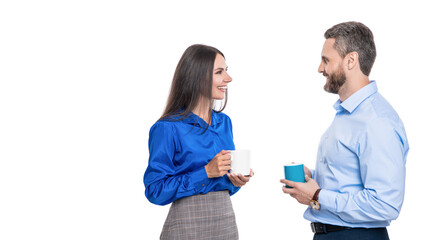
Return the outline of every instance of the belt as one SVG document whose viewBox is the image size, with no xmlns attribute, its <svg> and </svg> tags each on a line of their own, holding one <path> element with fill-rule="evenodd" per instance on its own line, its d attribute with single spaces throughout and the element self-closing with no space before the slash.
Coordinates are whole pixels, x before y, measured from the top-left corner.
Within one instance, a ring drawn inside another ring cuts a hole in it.
<svg viewBox="0 0 429 240">
<path fill-rule="evenodd" d="M 326 233 L 330 232 L 339 231 L 347 229 L 350 229 L 350 227 L 347 227 L 332 225 L 320 223 L 311 223 L 311 228 L 314 234 L 315 233 Z"/>
</svg>

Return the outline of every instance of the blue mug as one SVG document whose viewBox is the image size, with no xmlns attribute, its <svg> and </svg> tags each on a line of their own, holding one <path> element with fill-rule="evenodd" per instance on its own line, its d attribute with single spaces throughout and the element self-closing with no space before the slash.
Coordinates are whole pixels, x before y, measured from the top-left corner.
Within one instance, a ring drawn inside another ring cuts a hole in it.
<svg viewBox="0 0 429 240">
<path fill-rule="evenodd" d="M 291 163 L 284 165 L 284 167 L 285 179 L 296 182 L 300 182 L 304 183 L 305 181 L 304 165 L 299 163 Z M 287 188 L 293 188 L 291 187 L 286 185 Z"/>
</svg>

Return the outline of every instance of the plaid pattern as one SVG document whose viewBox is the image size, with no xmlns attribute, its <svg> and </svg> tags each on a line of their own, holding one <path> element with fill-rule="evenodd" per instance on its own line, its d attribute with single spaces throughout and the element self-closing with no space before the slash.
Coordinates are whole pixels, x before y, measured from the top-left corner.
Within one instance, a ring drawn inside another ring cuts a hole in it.
<svg viewBox="0 0 429 240">
<path fill-rule="evenodd" d="M 221 191 L 217 192 L 210 192 L 204 195 L 197 195 L 177 200 L 172 204 L 165 222 L 163 228 L 160 238 L 162 240 L 224 240 L 222 239 L 234 240 L 238 239 L 238 231 L 233 210 L 232 205 L 228 191 Z"/>
</svg>

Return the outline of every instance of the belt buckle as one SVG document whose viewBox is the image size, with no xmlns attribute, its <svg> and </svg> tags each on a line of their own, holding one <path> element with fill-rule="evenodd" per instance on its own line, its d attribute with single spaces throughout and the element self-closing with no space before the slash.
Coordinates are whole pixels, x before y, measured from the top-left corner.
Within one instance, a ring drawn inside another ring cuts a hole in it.
<svg viewBox="0 0 429 240">
<path fill-rule="evenodd" d="M 319 234 L 322 233 L 327 233 L 325 225 L 320 223 L 316 223 L 312 222 L 311 225 L 312 232 L 315 233 Z"/>
<path fill-rule="evenodd" d="M 311 225 L 311 229 L 313 233 L 317 233 L 316 230 L 315 222 L 314 224 L 312 221 Z"/>
</svg>

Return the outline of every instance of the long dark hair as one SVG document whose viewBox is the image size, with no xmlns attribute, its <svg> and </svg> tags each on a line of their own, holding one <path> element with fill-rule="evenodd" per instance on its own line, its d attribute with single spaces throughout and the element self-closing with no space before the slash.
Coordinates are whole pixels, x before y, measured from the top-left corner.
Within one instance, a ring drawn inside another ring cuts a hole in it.
<svg viewBox="0 0 429 240">
<path fill-rule="evenodd" d="M 217 49 L 213 47 L 200 44 L 196 44 L 187 48 L 183 54 L 176 68 L 172 83 L 170 92 L 165 110 L 160 119 L 167 119 L 172 121 L 186 118 L 198 104 L 202 97 L 204 97 L 210 100 L 211 107 L 207 109 L 210 119 L 214 101 L 212 97 L 213 71 L 216 54 L 225 55 Z M 227 95 L 226 93 L 224 103 L 220 110 L 214 110 L 217 112 L 221 112 L 225 108 L 227 100 Z"/>
</svg>

